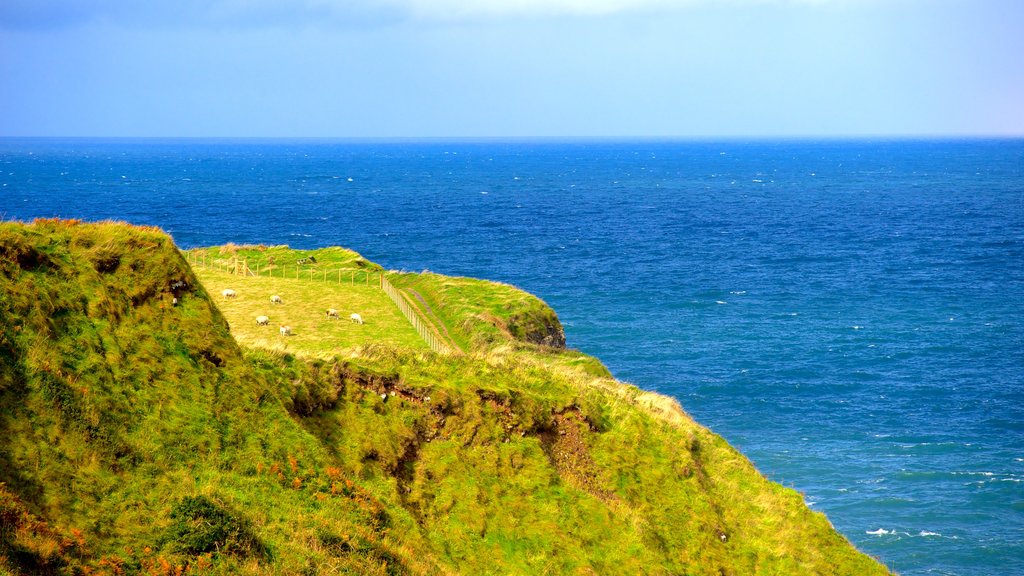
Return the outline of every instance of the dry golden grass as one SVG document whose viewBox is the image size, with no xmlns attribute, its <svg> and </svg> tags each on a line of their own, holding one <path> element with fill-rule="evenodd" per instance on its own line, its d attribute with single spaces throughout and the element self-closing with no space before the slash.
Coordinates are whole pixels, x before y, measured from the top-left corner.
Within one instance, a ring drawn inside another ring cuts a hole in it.
<svg viewBox="0 0 1024 576">
<path fill-rule="evenodd" d="M 426 345 L 386 294 L 375 285 L 338 283 L 309 280 L 262 277 L 243 277 L 197 266 L 195 272 L 228 321 L 235 339 L 244 346 L 284 351 L 310 357 L 329 357 L 362 346 L 375 343 L 420 350 L 426 349 Z M 254 319 L 262 314 L 270 318 L 269 326 L 258 326 Z M 336 320 L 325 318 L 329 307 L 338 310 L 340 318 Z M 222 298 L 221 291 L 227 288 L 236 290 L 236 298 Z M 365 322 L 361 326 L 349 320 L 349 315 L 357 312 Z M 279 333 L 279 326 L 291 326 L 292 336 L 284 336 Z M 282 304 L 271 304 L 271 295 L 281 296 Z"/>
</svg>

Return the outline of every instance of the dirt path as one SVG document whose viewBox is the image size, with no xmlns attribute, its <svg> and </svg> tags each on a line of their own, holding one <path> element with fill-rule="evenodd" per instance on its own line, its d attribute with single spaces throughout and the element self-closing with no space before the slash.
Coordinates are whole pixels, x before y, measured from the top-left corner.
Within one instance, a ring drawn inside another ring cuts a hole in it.
<svg viewBox="0 0 1024 576">
<path fill-rule="evenodd" d="M 439 327 L 440 331 L 443 332 L 443 336 L 448 343 L 455 349 L 464 352 L 451 336 L 445 325 L 418 291 L 411 288 L 404 288 L 407 290 L 419 301 L 425 309 L 435 327 Z"/>
</svg>

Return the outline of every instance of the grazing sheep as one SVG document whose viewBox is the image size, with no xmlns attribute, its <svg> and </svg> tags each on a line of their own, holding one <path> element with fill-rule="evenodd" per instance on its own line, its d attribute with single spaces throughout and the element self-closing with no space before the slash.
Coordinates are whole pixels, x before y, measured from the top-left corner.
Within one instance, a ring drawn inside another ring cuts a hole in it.
<svg viewBox="0 0 1024 576">
<path fill-rule="evenodd" d="M 338 310 L 331 308 L 326 311 L 326 317 L 328 320 L 333 318 L 334 319 L 339 319 L 339 314 Z"/>
<path fill-rule="evenodd" d="M 222 291 L 222 295 L 225 299 L 230 298 L 235 298 L 237 294 L 236 294 L 235 290 L 231 289 L 225 289 Z"/>
<path fill-rule="evenodd" d="M 289 326 L 280 326 L 279 331 L 282 336 L 287 336 L 291 335 L 291 327 Z"/>
<path fill-rule="evenodd" d="M 352 313 L 350 316 L 350 320 L 355 323 L 362 325 L 364 322 L 360 315 L 357 313 Z"/>
<path fill-rule="evenodd" d="M 283 302 L 282 298 L 278 295 L 272 295 L 270 299 L 271 303 L 274 304 L 283 304 Z"/>
<path fill-rule="evenodd" d="M 269 318 L 264 315 L 260 315 L 262 316 L 257 316 L 255 320 L 258 326 L 262 326 L 269 325 Z"/>
<path fill-rule="evenodd" d="M 173 296 L 172 301 L 172 306 L 177 306 L 177 305 L 179 302 L 177 298 Z"/>
</svg>

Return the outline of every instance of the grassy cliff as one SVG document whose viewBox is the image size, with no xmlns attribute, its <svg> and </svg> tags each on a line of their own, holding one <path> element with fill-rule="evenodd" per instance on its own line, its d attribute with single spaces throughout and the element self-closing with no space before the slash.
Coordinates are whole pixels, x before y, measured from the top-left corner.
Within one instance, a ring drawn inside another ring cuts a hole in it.
<svg viewBox="0 0 1024 576">
<path fill-rule="evenodd" d="M 193 269 L 161 231 L 114 224 L 38 221 L 0 224 L 0 574 L 43 573 L 178 574 L 885 574 L 885 568 L 857 551 L 795 492 L 769 482 L 723 440 L 695 423 L 671 400 L 612 380 L 598 361 L 565 348 L 557 318 L 542 302 L 511 287 L 431 274 L 393 276 L 466 353 L 442 357 L 425 349 L 372 293 L 350 281 L 346 289 L 303 278 L 219 277 L 216 268 Z M 265 309 L 307 326 L 282 342 L 258 331 L 250 316 Z M 382 272 L 353 252 L 333 249 L 315 258 L 320 267 Z M 324 306 L 367 311 L 364 327 L 318 317 Z M 259 253 L 278 262 L 307 258 L 283 247 L 249 247 L 254 267 Z M 231 281 L 240 296 L 225 304 L 214 284 Z M 281 293 L 284 303 L 271 309 L 267 292 Z"/>
</svg>

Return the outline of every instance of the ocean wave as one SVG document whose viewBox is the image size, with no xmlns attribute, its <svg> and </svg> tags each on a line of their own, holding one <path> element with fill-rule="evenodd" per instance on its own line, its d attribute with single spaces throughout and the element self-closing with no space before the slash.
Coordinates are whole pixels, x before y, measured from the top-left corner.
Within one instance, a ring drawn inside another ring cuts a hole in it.
<svg viewBox="0 0 1024 576">
<path fill-rule="evenodd" d="M 955 540 L 960 538 L 956 536 L 945 536 L 937 532 L 926 530 L 920 530 L 915 533 L 893 529 L 877 528 L 879 529 L 865 531 L 866 534 L 876 536 L 894 536 L 898 538 L 908 537 L 909 538 L 943 538 Z"/>
</svg>

